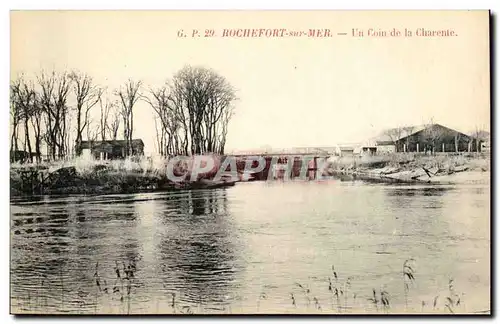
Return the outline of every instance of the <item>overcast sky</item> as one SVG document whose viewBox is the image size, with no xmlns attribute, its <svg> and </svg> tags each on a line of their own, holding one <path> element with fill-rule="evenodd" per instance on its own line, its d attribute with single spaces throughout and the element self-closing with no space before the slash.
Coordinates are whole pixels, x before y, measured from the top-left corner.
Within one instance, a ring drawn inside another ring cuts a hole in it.
<svg viewBox="0 0 500 324">
<path fill-rule="evenodd" d="M 432 117 L 438 123 L 467 133 L 477 127 L 489 129 L 490 118 L 489 97 L 488 11 L 466 12 L 249 12 L 116 12 L 14 12 L 11 16 L 11 77 L 23 72 L 31 76 L 43 69 L 59 71 L 77 69 L 87 73 L 98 83 L 113 90 L 130 78 L 143 81 L 146 86 L 157 86 L 187 64 L 211 67 L 224 76 L 238 89 L 235 115 L 230 124 L 226 150 L 259 148 L 268 145 L 274 147 L 313 146 L 333 146 L 338 143 L 359 141 L 385 128 L 428 122 Z M 234 38 L 212 37 L 178 38 L 177 30 L 212 29 L 219 35 L 224 28 L 286 28 L 290 30 L 307 30 L 311 28 L 330 28 L 335 35 L 331 38 Z M 404 34 L 404 29 L 453 29 L 459 36 L 438 38 L 412 37 L 384 38 L 366 37 L 366 30 L 370 28 L 387 30 L 398 29 Z M 152 110 L 146 103 L 137 103 L 134 137 L 144 139 L 147 152 L 154 151 L 155 135 Z M 351 37 L 351 28 L 365 30 L 365 38 Z M 348 33 L 337 37 L 336 32 Z"/>
</svg>

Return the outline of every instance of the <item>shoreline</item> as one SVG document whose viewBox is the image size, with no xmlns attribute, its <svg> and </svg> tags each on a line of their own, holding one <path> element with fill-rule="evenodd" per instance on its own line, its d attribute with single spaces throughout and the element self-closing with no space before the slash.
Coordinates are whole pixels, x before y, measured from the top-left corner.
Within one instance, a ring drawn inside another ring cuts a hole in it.
<svg viewBox="0 0 500 324">
<path fill-rule="evenodd" d="M 449 174 L 435 175 L 430 177 L 426 176 L 415 176 L 414 173 L 400 172 L 389 174 L 384 174 L 377 170 L 366 170 L 348 171 L 336 170 L 330 172 L 334 175 L 346 179 L 358 180 L 371 182 L 386 183 L 418 184 L 437 185 L 456 185 L 479 184 L 490 184 L 490 171 L 465 171 Z"/>
<path fill-rule="evenodd" d="M 384 183 L 433 184 L 450 184 L 454 185 L 469 184 L 489 184 L 491 176 L 490 173 L 490 162 L 489 157 L 484 156 L 480 157 L 476 156 L 452 155 L 426 155 L 393 153 L 388 155 L 344 158 L 338 158 L 328 164 L 325 170 L 327 174 L 351 177 L 362 180 L 384 182 Z"/>
<path fill-rule="evenodd" d="M 26 165 L 10 166 L 10 194 L 11 198 L 47 195 L 82 194 L 86 195 L 157 192 L 221 188 L 234 186 L 237 182 L 258 181 L 267 181 L 269 177 L 258 177 L 263 171 L 253 172 L 237 165 L 237 178 L 231 177 L 227 178 L 227 166 L 221 166 L 221 161 L 227 157 L 216 157 L 214 165 L 219 166 L 199 173 L 193 171 L 196 167 L 185 165 L 175 165 L 174 174 L 184 179 L 171 179 L 167 176 L 166 167 L 168 160 L 162 160 L 156 165 L 148 161 L 85 161 L 73 160 L 51 165 Z M 442 184 L 454 185 L 469 184 L 490 184 L 491 179 L 489 158 L 482 157 L 410 155 L 392 154 L 383 156 L 337 157 L 327 161 L 323 168 L 318 169 L 319 173 L 318 177 L 345 180 L 357 180 L 381 183 L 396 183 L 437 185 Z M 295 164 L 290 172 L 296 172 Z M 266 165 L 268 172 L 273 167 Z M 219 174 L 224 167 L 226 171 Z M 298 178 L 292 175 L 291 179 Z"/>
</svg>

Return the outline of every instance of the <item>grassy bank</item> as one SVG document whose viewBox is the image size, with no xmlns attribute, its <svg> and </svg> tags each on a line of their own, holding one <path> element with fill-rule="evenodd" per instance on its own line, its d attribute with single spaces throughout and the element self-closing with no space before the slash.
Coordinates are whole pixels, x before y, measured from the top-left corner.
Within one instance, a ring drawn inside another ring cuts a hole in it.
<svg viewBox="0 0 500 324">
<path fill-rule="evenodd" d="M 194 158 L 176 162 L 173 166 L 173 174 L 177 176 L 188 175 L 184 180 L 171 181 L 167 176 L 168 159 L 162 158 L 133 157 L 123 160 L 104 161 L 78 158 L 65 161 L 57 161 L 38 164 L 11 164 L 10 179 L 11 196 L 53 194 L 92 194 L 125 193 L 216 187 L 218 183 L 213 180 L 225 157 L 215 156 L 205 156 L 214 162 L 212 170 L 199 173 L 195 180 L 189 177 L 193 169 Z M 355 157 L 335 157 L 329 160 L 324 170 L 324 175 L 338 175 L 373 181 L 413 183 L 490 183 L 490 157 L 476 154 L 454 155 L 395 154 Z M 242 173 L 245 162 L 241 160 L 237 164 L 238 171 Z"/>
<path fill-rule="evenodd" d="M 77 158 L 72 160 L 48 162 L 40 164 L 11 164 L 10 177 L 11 196 L 39 194 L 97 194 L 138 192 L 176 189 L 182 184 L 182 188 L 199 187 L 207 184 L 204 180 L 213 177 L 213 171 L 200 174 L 196 179 L 192 180 L 187 177 L 185 181 L 171 182 L 167 177 L 167 168 L 168 160 L 161 158 L 132 157 L 124 160 L 103 161 Z M 174 175 L 180 176 L 186 173 L 190 174 L 193 161 L 175 163 L 173 170 Z M 219 162 L 219 157 L 213 157 Z"/>
<path fill-rule="evenodd" d="M 328 163 L 325 169 L 325 173 L 329 175 L 333 175 L 337 174 L 382 181 L 396 182 L 447 183 L 483 183 L 489 180 L 491 163 L 489 155 L 475 154 L 444 154 L 430 155 L 410 153 L 393 153 L 393 154 L 370 156 L 354 157 L 339 157 L 331 159 Z"/>
</svg>

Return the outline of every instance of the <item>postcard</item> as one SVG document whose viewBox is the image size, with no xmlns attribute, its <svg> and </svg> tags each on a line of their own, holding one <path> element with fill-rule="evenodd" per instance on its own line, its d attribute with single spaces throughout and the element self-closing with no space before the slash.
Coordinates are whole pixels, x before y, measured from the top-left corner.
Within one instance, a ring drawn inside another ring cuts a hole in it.
<svg viewBox="0 0 500 324">
<path fill-rule="evenodd" d="M 316 314 L 320 315 L 465 314 L 491 314 L 491 272 L 490 11 L 232 11 L 11 11 L 10 129 L 10 314 L 113 315 L 157 314 L 162 315 Z"/>
</svg>

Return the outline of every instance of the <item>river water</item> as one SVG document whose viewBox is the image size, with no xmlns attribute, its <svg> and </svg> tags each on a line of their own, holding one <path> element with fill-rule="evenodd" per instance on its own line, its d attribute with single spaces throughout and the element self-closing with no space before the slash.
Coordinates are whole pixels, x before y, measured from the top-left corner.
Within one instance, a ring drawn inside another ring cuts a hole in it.
<svg viewBox="0 0 500 324">
<path fill-rule="evenodd" d="M 438 186 L 372 184 L 359 181 L 323 181 L 251 182 L 224 189 L 158 193 L 94 196 L 48 197 L 11 201 L 11 312 L 18 313 L 125 314 L 206 313 L 316 313 L 401 312 L 478 312 L 490 310 L 490 193 L 488 185 Z M 403 263 L 409 258 L 415 281 L 403 276 Z M 383 290 L 389 305 L 384 307 L 380 297 Z M 374 288 L 377 301 L 372 300 Z"/>
</svg>

